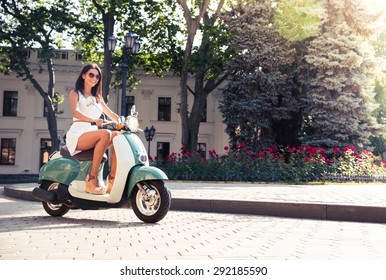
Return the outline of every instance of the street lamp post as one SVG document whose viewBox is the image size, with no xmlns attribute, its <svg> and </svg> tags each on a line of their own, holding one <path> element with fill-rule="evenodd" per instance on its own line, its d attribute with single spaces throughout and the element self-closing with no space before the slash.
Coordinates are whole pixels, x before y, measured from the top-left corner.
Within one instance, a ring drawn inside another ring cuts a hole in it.
<svg viewBox="0 0 386 280">
<path fill-rule="evenodd" d="M 133 62 L 135 58 L 135 55 L 139 52 L 140 44 L 137 36 L 134 36 L 129 30 L 124 36 L 124 41 L 125 47 L 124 45 L 122 56 L 122 87 L 121 110 L 121 115 L 125 116 L 127 115 L 126 104 L 126 86 L 128 66 L 128 62 Z M 113 35 L 110 35 L 108 42 L 108 46 L 110 51 L 114 51 L 117 41 Z"/>
<path fill-rule="evenodd" d="M 150 142 L 152 141 L 156 131 L 157 130 L 153 127 L 155 126 L 151 126 L 150 130 L 148 127 L 145 128 L 144 133 L 146 140 L 148 143 L 148 154 L 150 157 Z"/>
</svg>

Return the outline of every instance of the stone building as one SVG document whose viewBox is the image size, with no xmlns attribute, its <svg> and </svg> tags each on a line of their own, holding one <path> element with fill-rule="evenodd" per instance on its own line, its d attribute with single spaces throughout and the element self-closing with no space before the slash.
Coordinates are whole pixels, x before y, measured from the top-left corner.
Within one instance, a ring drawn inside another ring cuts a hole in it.
<svg viewBox="0 0 386 280">
<path fill-rule="evenodd" d="M 48 160 L 51 143 L 45 112 L 44 100 L 30 83 L 19 78 L 15 74 L 8 76 L 0 74 L 0 137 L 1 151 L 0 174 L 37 174 L 41 165 Z M 179 94 L 179 77 L 167 75 L 161 79 L 138 71 L 136 75 L 141 81 L 134 91 L 126 93 L 126 102 L 129 109 L 133 103 L 139 113 L 140 127 L 144 129 L 153 126 L 156 130 L 154 138 L 150 143 L 150 154 L 151 158 L 164 156 L 174 152 L 179 152 L 181 147 L 181 120 L 178 112 Z M 64 95 L 65 99 L 58 107 L 57 123 L 59 136 L 63 145 L 63 138 L 72 121 L 68 98 L 68 92 L 73 88 L 84 62 L 73 50 L 58 50 L 53 61 L 55 73 L 55 91 Z M 222 117 L 218 110 L 218 100 L 216 92 L 208 96 L 207 106 L 200 129 L 198 150 L 207 155 L 209 150 L 213 149 L 221 153 L 228 142 L 228 138 L 224 131 L 225 127 L 222 121 Z M 36 79 L 46 88 L 48 81 L 47 72 L 38 73 L 38 50 L 30 50 L 28 54 Z M 109 106 L 120 115 L 121 90 L 110 89 Z M 140 136 L 147 148 L 149 146 L 142 132 Z"/>
</svg>

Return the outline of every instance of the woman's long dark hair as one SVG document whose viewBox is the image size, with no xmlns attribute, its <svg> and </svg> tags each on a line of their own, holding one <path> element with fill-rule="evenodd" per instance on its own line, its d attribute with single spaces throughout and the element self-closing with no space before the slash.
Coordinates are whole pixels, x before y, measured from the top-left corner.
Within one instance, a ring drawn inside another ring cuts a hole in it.
<svg viewBox="0 0 386 280">
<path fill-rule="evenodd" d="M 102 97 L 102 73 L 100 67 L 95 63 L 87 63 L 83 68 L 76 81 L 75 86 L 76 91 L 80 91 L 83 95 L 84 85 L 84 83 L 83 74 L 87 73 L 90 69 L 95 69 L 99 72 L 100 78 L 97 83 L 91 90 L 92 95 L 95 96 L 98 102 Z"/>
</svg>

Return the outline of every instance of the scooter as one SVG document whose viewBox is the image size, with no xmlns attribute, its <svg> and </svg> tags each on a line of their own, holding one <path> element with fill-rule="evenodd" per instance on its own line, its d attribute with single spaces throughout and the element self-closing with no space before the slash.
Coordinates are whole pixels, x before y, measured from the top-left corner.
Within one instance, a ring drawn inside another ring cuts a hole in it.
<svg viewBox="0 0 386 280">
<path fill-rule="evenodd" d="M 87 193 L 85 189 L 85 181 L 92 164 L 93 150 L 83 151 L 71 157 L 65 145 L 60 150 L 53 153 L 46 164 L 41 167 L 39 174 L 39 187 L 34 188 L 32 192 L 33 196 L 42 202 L 43 208 L 49 215 L 57 217 L 63 216 L 71 209 L 94 210 L 113 208 L 124 208 L 131 207 L 138 218 L 146 223 L 155 223 L 163 219 L 169 211 L 171 203 L 171 195 L 164 183 L 168 178 L 163 171 L 155 167 L 150 166 L 148 156 L 145 148 L 137 133 L 141 131 L 139 128 L 138 115 L 133 105 L 129 117 L 121 117 L 121 122 L 104 122 L 103 128 L 119 131 L 117 136 L 113 137 L 113 143 L 116 154 L 117 162 L 116 176 L 110 193 L 99 195 Z M 103 174 L 103 168 L 108 156 L 104 155 L 98 175 L 98 180 L 104 187 Z"/>
</svg>

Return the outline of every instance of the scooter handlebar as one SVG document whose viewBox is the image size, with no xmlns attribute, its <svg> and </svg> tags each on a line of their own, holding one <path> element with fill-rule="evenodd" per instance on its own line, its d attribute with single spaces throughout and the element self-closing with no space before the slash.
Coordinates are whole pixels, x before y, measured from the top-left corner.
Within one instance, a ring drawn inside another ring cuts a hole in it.
<svg viewBox="0 0 386 280">
<path fill-rule="evenodd" d="M 106 129 L 108 129 L 114 131 L 120 131 L 122 130 L 126 131 L 130 131 L 129 127 L 124 123 L 120 123 L 112 121 L 106 121 L 108 122 L 104 122 L 101 126 L 101 128 Z"/>
</svg>

